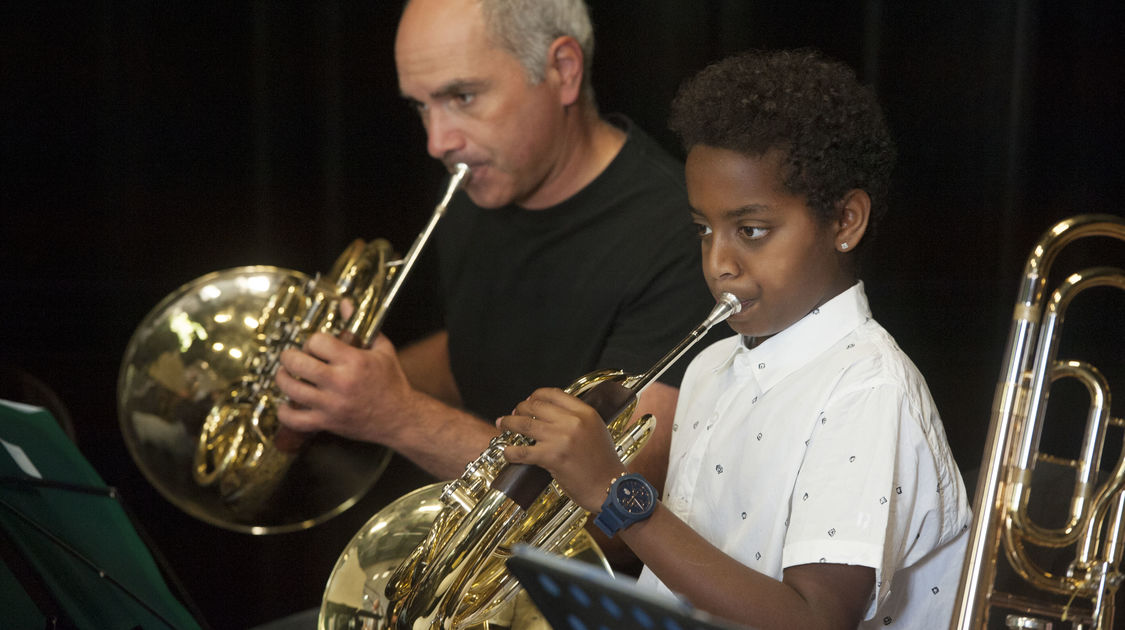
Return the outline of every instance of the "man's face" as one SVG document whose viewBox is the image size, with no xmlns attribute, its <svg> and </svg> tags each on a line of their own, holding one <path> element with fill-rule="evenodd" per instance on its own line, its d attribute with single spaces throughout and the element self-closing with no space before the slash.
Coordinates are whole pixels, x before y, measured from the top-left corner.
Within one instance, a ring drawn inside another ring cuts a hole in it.
<svg viewBox="0 0 1125 630">
<path fill-rule="evenodd" d="M 842 269 L 835 247 L 834 229 L 816 218 L 803 197 L 786 192 L 782 187 L 777 154 L 770 153 L 757 159 L 734 151 L 697 144 L 688 154 L 685 173 L 690 204 L 701 242 L 705 278 L 714 296 L 730 291 L 739 298 L 743 309 L 726 321 L 736 332 L 761 339 L 780 332 L 851 285 L 853 279 Z"/>
<path fill-rule="evenodd" d="M 561 144 L 551 141 L 560 134 L 562 107 L 550 76 L 538 85 L 530 85 L 523 68 L 512 55 L 490 43 L 479 7 L 474 0 L 413 0 L 404 11 L 396 39 L 395 55 L 401 94 L 416 107 L 428 136 L 428 153 L 449 167 L 460 161 L 471 167 L 471 179 L 465 190 L 476 204 L 490 209 L 512 203 L 535 208 L 536 194 L 550 174 Z"/>
</svg>

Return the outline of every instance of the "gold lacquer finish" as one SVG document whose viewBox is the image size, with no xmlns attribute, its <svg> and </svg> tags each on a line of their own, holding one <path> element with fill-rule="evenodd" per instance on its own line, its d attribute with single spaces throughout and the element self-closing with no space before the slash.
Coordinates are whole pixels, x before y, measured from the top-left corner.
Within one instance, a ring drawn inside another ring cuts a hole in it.
<svg viewBox="0 0 1125 630">
<path fill-rule="evenodd" d="M 374 515 L 355 535 L 338 558 L 323 596 L 318 627 L 327 630 L 377 629 L 398 627 L 401 622 L 385 592 L 396 568 L 424 544 L 444 506 L 440 499 L 444 484 L 438 483 L 421 488 L 403 496 Z M 484 630 L 549 628 L 535 607 L 521 591 L 490 619 L 467 627 L 472 630 Z M 568 557 L 610 570 L 608 563 L 592 537 L 583 530 L 575 533 L 567 548 L 559 551 Z"/>
<path fill-rule="evenodd" d="M 1125 499 L 1125 455 L 1108 472 L 1101 468 L 1107 428 L 1125 426 L 1121 419 L 1112 416 L 1109 385 L 1099 370 L 1086 362 L 1058 359 L 1061 326 L 1068 306 L 1081 292 L 1094 287 L 1125 289 L 1125 270 L 1100 266 L 1071 274 L 1048 296 L 1045 290 L 1048 273 L 1060 249 L 1080 238 L 1099 236 L 1125 241 L 1125 219 L 1107 215 L 1079 215 L 1058 223 L 1038 241 L 1026 263 L 1008 340 L 1007 359 L 994 402 L 988 440 L 976 489 L 973 525 L 952 628 L 963 630 L 990 628 L 1063 628 L 1109 630 L 1114 627 L 1114 598 L 1123 577 L 1121 570 Z M 1071 378 L 1083 386 L 1089 401 L 1085 416 L 1080 454 L 1076 459 L 1062 458 L 1040 450 L 1049 392 L 1054 383 Z M 1046 465 L 1069 470 L 1074 482 L 1067 514 L 1058 514 L 1058 525 L 1047 527 L 1030 517 L 1033 472 Z M 1040 560 L 1043 550 L 1063 549 L 1071 559 L 1065 571 L 1053 570 Z M 999 587 L 997 566 L 1001 549 L 1019 588 Z"/>
<path fill-rule="evenodd" d="M 236 531 L 257 534 L 288 532 L 311 527 L 350 507 L 372 487 L 390 459 L 390 451 L 383 447 L 350 441 L 328 434 L 301 435 L 280 425 L 276 411 L 286 400 L 274 381 L 283 349 L 301 346 L 315 331 L 333 335 L 367 348 L 378 334 L 393 299 L 456 191 L 468 175 L 467 167 L 459 164 L 442 199 L 405 258 L 399 259 L 390 244 L 382 239 L 354 241 L 339 257 L 328 275 L 311 277 L 292 270 L 264 266 L 242 267 L 208 274 L 182 286 L 158 304 L 142 321 L 127 346 L 117 384 L 119 419 L 128 449 L 147 479 L 166 498 L 193 517 Z M 340 308 L 344 300 L 352 304 L 348 318 Z"/>
<path fill-rule="evenodd" d="M 535 628 L 545 624 L 504 565 L 514 545 L 523 543 L 566 557 L 578 557 L 611 569 L 584 527 L 588 513 L 568 498 L 544 470 L 533 467 L 507 464 L 502 455 L 507 445 L 528 443 L 525 437 L 507 431 L 493 439 L 488 449 L 467 466 L 462 476 L 442 487 L 431 486 L 403 497 L 374 516 L 346 548 L 329 579 L 318 623 L 321 630 L 351 628 L 432 630 L 490 628 Z M 623 462 L 629 462 L 646 443 L 656 421 L 649 415 L 630 423 L 639 393 L 715 325 L 740 308 L 737 298 L 726 293 L 711 315 L 645 374 L 630 376 L 620 371 L 599 371 L 578 379 L 566 391 L 583 398 L 602 413 Z"/>
</svg>

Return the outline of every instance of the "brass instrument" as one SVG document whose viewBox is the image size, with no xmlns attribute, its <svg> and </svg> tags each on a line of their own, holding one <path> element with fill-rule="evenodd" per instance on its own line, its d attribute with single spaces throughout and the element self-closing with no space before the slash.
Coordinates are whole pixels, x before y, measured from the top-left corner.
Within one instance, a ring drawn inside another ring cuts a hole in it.
<svg viewBox="0 0 1125 630">
<path fill-rule="evenodd" d="M 1122 419 L 1111 415 L 1109 386 L 1101 372 L 1087 362 L 1057 359 L 1061 325 L 1068 305 L 1079 292 L 1095 286 L 1125 289 L 1125 270 L 1100 266 L 1072 274 L 1046 299 L 1044 291 L 1051 265 L 1061 249 L 1080 238 L 1099 236 L 1125 241 L 1125 219 L 1106 215 L 1081 215 L 1064 220 L 1047 231 L 1033 249 L 1025 265 L 1006 349 L 1007 362 L 996 390 L 987 443 L 976 488 L 973 525 L 951 628 L 962 630 L 996 627 L 1017 628 L 1058 628 L 1061 621 L 1078 630 L 1114 629 L 1114 597 L 1123 578 L 1121 568 L 1125 497 L 1125 457 L 1119 460 L 1104 482 L 1098 482 L 1107 427 L 1125 427 Z M 1074 378 L 1087 392 L 1089 401 L 1080 459 L 1073 460 L 1042 452 L 1040 445 L 1049 392 L 1054 382 Z M 1061 527 L 1047 527 L 1030 519 L 1031 478 L 1038 465 L 1059 466 L 1075 478 L 1069 513 Z M 1064 573 L 1037 560 L 1036 550 L 1066 551 L 1063 561 L 1071 558 L 1070 547 L 1074 555 Z M 998 553 L 1002 545 L 1013 584 L 998 583 Z M 989 619 L 992 611 L 1005 611 L 1002 618 Z"/>
<path fill-rule="evenodd" d="M 489 447 L 468 466 L 461 477 L 447 484 L 431 484 L 399 499 L 370 519 L 342 552 L 332 572 L 323 599 L 319 620 L 320 630 L 413 628 L 444 629 L 523 627 L 519 584 L 507 571 L 504 563 L 515 543 L 526 543 L 551 553 L 583 559 L 611 570 L 584 525 L 588 513 L 568 498 L 543 468 L 505 463 L 503 456 L 505 446 L 528 443 L 522 435 L 506 432 L 493 439 Z M 628 463 L 645 444 L 656 422 L 650 414 L 629 425 L 639 394 L 713 326 L 741 309 L 738 299 L 725 293 L 708 317 L 646 373 L 629 377 L 621 371 L 601 370 L 582 377 L 565 390 L 596 408 L 607 423 L 622 462 Z"/>
<path fill-rule="evenodd" d="M 287 402 L 274 382 L 283 349 L 301 346 L 314 331 L 334 334 L 359 347 L 369 347 L 377 335 L 393 300 L 456 191 L 468 175 L 468 166 L 459 163 L 443 196 L 405 257 L 400 260 L 387 240 L 354 241 L 339 257 L 327 277 L 310 277 L 297 271 L 267 266 L 248 266 L 210 273 L 186 284 L 165 298 L 144 318 L 127 345 L 118 379 L 119 420 L 128 450 L 148 480 L 168 500 L 197 519 L 235 531 L 257 534 L 288 532 L 311 527 L 347 509 L 374 485 L 392 455 L 385 447 L 351 441 L 328 434 L 304 435 L 283 427 L 276 418 L 278 406 Z M 346 300 L 353 304 L 352 314 L 345 319 L 339 307 Z"/>
</svg>

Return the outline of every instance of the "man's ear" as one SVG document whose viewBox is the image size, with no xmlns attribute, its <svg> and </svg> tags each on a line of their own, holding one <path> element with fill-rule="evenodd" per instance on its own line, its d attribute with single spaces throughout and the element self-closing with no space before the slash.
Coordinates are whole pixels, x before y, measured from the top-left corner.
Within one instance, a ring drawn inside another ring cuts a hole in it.
<svg viewBox="0 0 1125 630">
<path fill-rule="evenodd" d="M 571 36 L 562 36 L 555 39 L 548 51 L 546 72 L 548 79 L 555 81 L 558 87 L 560 104 L 567 107 L 577 101 L 580 95 L 583 81 L 584 67 L 584 56 L 581 47 L 575 38 Z"/>
<path fill-rule="evenodd" d="M 835 244 L 838 250 L 844 252 L 853 250 L 858 246 L 866 232 L 871 210 L 871 200 L 868 194 L 863 189 L 853 189 L 844 196 L 840 203 L 837 219 Z"/>
</svg>

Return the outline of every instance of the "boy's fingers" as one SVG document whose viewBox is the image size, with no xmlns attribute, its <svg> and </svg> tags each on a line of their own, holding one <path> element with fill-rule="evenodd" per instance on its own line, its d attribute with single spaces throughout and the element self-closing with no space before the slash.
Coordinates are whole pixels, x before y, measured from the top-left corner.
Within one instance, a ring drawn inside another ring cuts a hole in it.
<svg viewBox="0 0 1125 630">
<path fill-rule="evenodd" d="M 543 388 L 535 392 L 528 400 L 529 402 L 552 406 L 566 411 L 572 414 L 576 414 L 588 406 L 588 405 L 573 395 L 565 393 L 563 390 L 555 388 Z"/>
</svg>

